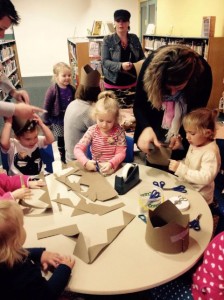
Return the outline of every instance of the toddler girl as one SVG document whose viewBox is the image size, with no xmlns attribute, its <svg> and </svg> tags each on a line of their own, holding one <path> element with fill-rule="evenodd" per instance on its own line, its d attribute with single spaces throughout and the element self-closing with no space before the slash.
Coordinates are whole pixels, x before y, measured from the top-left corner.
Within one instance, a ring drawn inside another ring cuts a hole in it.
<svg viewBox="0 0 224 300">
<path fill-rule="evenodd" d="M 31 299 L 56 300 L 65 288 L 70 276 L 71 270 L 75 263 L 74 259 L 69 256 L 62 256 L 57 253 L 52 253 L 47 251 L 43 248 L 36 248 L 24 249 L 23 247 L 26 237 L 26 233 L 23 224 L 23 214 L 18 204 L 14 201 L 6 201 L 0 201 L 0 267 L 1 289 L 1 298 L 10 300 L 17 299 L 29 300 Z M 48 281 L 41 275 L 41 269 L 46 271 L 50 265 L 55 268 L 51 277 Z"/>
<path fill-rule="evenodd" d="M 3 152 L 8 154 L 9 171 L 9 175 L 19 174 L 30 175 L 36 175 L 40 173 L 42 169 L 42 161 L 39 149 L 45 147 L 50 144 L 54 142 L 54 137 L 50 129 L 46 126 L 38 115 L 34 113 L 34 118 L 31 120 L 27 120 L 16 117 L 5 118 L 5 121 L 1 137 L 1 148 Z M 16 138 L 11 138 L 11 129 L 13 129 Z M 38 135 L 38 127 L 41 128 L 43 135 Z"/>
<path fill-rule="evenodd" d="M 119 113 L 119 107 L 115 95 L 112 91 L 106 91 L 99 94 L 97 103 L 93 106 L 92 115 L 93 118 L 96 122 L 96 124 L 90 127 L 79 142 L 76 145 L 74 149 L 74 154 L 78 161 L 80 161 L 85 168 L 90 171 L 100 171 L 104 175 L 112 174 L 119 166 L 121 162 L 125 159 L 126 153 L 126 143 L 125 132 L 118 123 Z M 92 160 L 88 159 L 85 153 L 89 145 L 91 145 Z"/>
<path fill-rule="evenodd" d="M 57 142 L 58 149 L 60 154 L 61 160 L 64 164 L 66 162 L 65 155 L 64 130 L 64 116 L 66 109 L 69 104 L 75 97 L 75 88 L 71 84 L 71 70 L 70 66 L 62 62 L 58 62 L 53 68 L 53 74 L 52 81 L 54 84 L 49 87 L 46 93 L 44 103 L 44 109 L 48 112 L 44 114 L 44 121 L 46 125 L 51 125 L 52 130 Z"/>
<path fill-rule="evenodd" d="M 214 180 L 219 171 L 221 160 L 218 146 L 214 140 L 215 133 L 216 119 L 218 112 L 214 110 L 214 112 L 206 108 L 199 108 L 187 114 L 183 119 L 183 125 L 186 132 L 186 137 L 190 145 L 185 159 L 181 161 L 170 160 L 169 169 L 174 172 L 181 179 L 189 182 L 196 190 L 200 192 L 207 202 L 209 204 L 213 202 L 214 186 Z"/>
</svg>

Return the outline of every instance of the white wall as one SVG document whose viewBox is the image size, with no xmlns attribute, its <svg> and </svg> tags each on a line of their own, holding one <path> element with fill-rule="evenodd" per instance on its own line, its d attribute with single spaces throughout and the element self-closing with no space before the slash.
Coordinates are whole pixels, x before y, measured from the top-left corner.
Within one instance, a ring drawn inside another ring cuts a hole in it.
<svg viewBox="0 0 224 300">
<path fill-rule="evenodd" d="M 54 64 L 60 61 L 68 62 L 67 38 L 75 36 L 87 36 L 87 29 L 92 30 L 93 20 L 113 21 L 113 14 L 116 9 L 128 9 L 131 13 L 131 32 L 138 34 L 139 30 L 139 7 L 138 0 L 48 0 L 12 0 L 15 7 L 21 17 L 21 23 L 14 27 L 15 36 L 17 44 L 20 66 L 23 77 L 32 76 L 52 76 L 52 68 Z"/>
</svg>

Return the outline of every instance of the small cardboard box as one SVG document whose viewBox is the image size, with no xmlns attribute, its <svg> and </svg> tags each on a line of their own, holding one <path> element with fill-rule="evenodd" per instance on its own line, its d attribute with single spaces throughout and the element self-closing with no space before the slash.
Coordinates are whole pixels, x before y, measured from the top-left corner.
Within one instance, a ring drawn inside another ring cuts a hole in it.
<svg viewBox="0 0 224 300">
<path fill-rule="evenodd" d="M 146 231 L 145 236 L 147 244 L 156 250 L 162 252 L 172 254 L 183 252 L 187 250 L 189 243 L 189 214 L 182 215 L 182 214 L 171 201 L 167 200 L 160 205 L 153 211 L 149 209 L 148 215 Z"/>
</svg>

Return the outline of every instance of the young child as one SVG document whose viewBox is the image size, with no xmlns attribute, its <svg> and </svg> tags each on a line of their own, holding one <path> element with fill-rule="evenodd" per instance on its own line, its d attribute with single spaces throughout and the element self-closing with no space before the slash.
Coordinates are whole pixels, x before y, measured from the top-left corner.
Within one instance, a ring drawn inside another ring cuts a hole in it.
<svg viewBox="0 0 224 300">
<path fill-rule="evenodd" d="M 212 240 L 207 247 L 204 253 L 203 260 L 196 269 L 194 268 L 187 273 L 180 277 L 163 285 L 157 287 L 150 290 L 149 298 L 152 300 L 173 300 L 177 299 L 200 300 L 213 300 L 224 299 L 224 280 L 223 276 L 224 262 L 224 231 L 215 236 Z"/>
<path fill-rule="evenodd" d="M 75 88 L 71 84 L 71 70 L 70 66 L 62 62 L 60 62 L 53 66 L 53 74 L 52 81 L 54 84 L 49 87 L 46 93 L 44 103 L 44 109 L 48 112 L 44 114 L 44 121 L 46 125 L 51 125 L 52 130 L 57 142 L 58 149 L 60 154 L 61 160 L 64 163 L 66 163 L 65 154 L 64 131 L 64 116 L 66 109 L 70 102 L 74 100 L 75 96 Z"/>
<path fill-rule="evenodd" d="M 9 175 L 21 174 L 28 175 L 36 175 L 40 173 L 42 169 L 42 161 L 39 149 L 45 147 L 50 144 L 54 142 L 54 137 L 50 129 L 46 126 L 38 115 L 34 113 L 34 118 L 31 120 L 22 119 L 15 117 L 5 118 L 5 122 L 3 128 L 1 138 L 1 148 L 3 152 L 8 154 L 9 171 Z M 14 138 L 10 138 L 11 134 L 11 129 L 13 129 L 15 136 Z M 43 136 L 38 134 L 38 127 L 42 130 Z"/>
<path fill-rule="evenodd" d="M 31 177 L 24 175 L 20 175 L 8 176 L 8 175 L 4 173 L 0 173 L 0 200 L 9 200 L 26 199 L 30 197 L 31 195 L 31 190 L 29 189 L 37 189 L 44 186 L 46 184 L 41 179 L 33 181 Z"/>
<path fill-rule="evenodd" d="M 93 106 L 92 115 L 93 118 L 96 122 L 96 124 L 90 127 L 79 142 L 76 145 L 74 149 L 74 154 L 78 161 L 80 161 L 85 168 L 90 171 L 100 171 L 104 175 L 112 174 L 119 166 L 121 162 L 125 159 L 126 153 L 126 143 L 125 132 L 118 123 L 119 113 L 119 107 L 114 94 L 112 91 L 106 91 L 99 94 L 97 103 Z M 88 159 L 85 153 L 89 145 L 91 145 L 92 160 Z"/>
<path fill-rule="evenodd" d="M 23 224 L 23 214 L 18 204 L 14 201 L 8 201 L 2 200 L 0 203 L 0 265 L 1 291 L 1 298 L 10 300 L 15 299 L 21 299 L 25 300 L 31 299 L 56 300 L 60 295 L 66 286 L 75 262 L 73 258 L 69 256 L 63 256 L 57 253 L 52 253 L 45 250 L 45 248 L 36 248 L 24 249 L 23 247 L 26 237 L 26 233 Z M 41 275 L 41 268 L 46 272 L 49 266 L 53 266 L 55 268 L 51 277 L 48 281 Z"/>
<path fill-rule="evenodd" d="M 214 180 L 219 171 L 221 160 L 218 146 L 214 140 L 215 132 L 215 123 L 218 112 L 214 110 L 212 111 L 206 108 L 199 108 L 187 114 L 183 119 L 183 125 L 186 132 L 186 137 L 190 145 L 185 159 L 181 161 L 170 160 L 169 169 L 174 172 L 181 179 L 189 182 L 196 190 L 200 192 L 209 205 L 213 202 L 214 186 Z"/>
</svg>

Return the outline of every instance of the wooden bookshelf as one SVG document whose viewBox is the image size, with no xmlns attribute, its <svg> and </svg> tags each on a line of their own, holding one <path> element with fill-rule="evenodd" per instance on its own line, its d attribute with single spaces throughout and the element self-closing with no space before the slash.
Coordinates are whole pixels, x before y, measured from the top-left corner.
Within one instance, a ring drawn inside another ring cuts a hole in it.
<svg viewBox="0 0 224 300">
<path fill-rule="evenodd" d="M 3 66 L 4 72 L 9 79 L 15 87 L 19 87 L 19 88 L 23 86 L 22 80 L 19 62 L 17 49 L 15 40 L 9 40 L 5 39 L 7 40 L 0 40 L 0 62 Z M 0 92 L 0 100 L 6 100 L 8 97 L 7 93 L 6 95 L 1 89 Z"/>
<path fill-rule="evenodd" d="M 76 87 L 79 83 L 79 78 L 81 73 L 81 69 L 84 65 L 88 64 L 92 66 L 93 69 L 97 69 L 100 73 L 101 71 L 101 48 L 102 36 L 98 37 L 90 36 L 92 37 L 82 38 L 68 38 L 67 41 L 68 45 L 68 49 L 69 61 L 72 69 L 73 83 Z"/>
<path fill-rule="evenodd" d="M 193 49 L 205 58 L 208 62 L 211 67 L 212 71 L 213 79 L 213 84 L 211 93 L 208 104 L 207 106 L 212 109 L 219 107 L 219 100 L 221 97 L 223 89 L 224 67 L 224 37 L 185 37 L 173 36 L 151 35 L 143 35 L 143 39 L 142 44 L 146 55 L 164 45 L 183 44 L 188 46 Z"/>
</svg>

